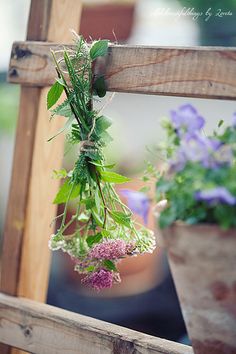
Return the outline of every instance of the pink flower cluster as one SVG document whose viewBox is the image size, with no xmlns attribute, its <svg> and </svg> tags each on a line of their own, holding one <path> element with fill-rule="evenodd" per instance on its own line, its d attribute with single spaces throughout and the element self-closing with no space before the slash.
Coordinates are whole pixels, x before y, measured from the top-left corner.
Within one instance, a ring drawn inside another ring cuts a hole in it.
<svg viewBox="0 0 236 354">
<path fill-rule="evenodd" d="M 89 286 L 98 291 L 102 290 L 100 289 L 110 288 L 112 287 L 113 279 L 113 272 L 108 270 L 103 269 L 99 269 L 98 271 L 90 273 L 81 281 L 86 285 Z"/>
<path fill-rule="evenodd" d="M 122 257 L 126 255 L 127 253 L 127 246 L 128 246 L 124 240 L 119 239 L 117 240 L 111 240 L 103 242 L 94 246 L 92 250 L 89 253 L 89 257 L 93 259 L 117 259 Z"/>
</svg>

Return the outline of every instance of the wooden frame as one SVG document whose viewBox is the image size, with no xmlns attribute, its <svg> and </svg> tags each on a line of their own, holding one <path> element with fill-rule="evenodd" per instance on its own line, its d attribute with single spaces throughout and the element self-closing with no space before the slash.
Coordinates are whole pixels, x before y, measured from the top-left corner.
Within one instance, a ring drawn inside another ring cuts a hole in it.
<svg viewBox="0 0 236 354">
<path fill-rule="evenodd" d="M 108 57 L 106 62 L 102 59 L 96 63 L 95 72 L 105 75 L 108 90 L 119 92 L 138 93 L 173 96 L 183 96 L 203 98 L 226 99 L 233 100 L 236 96 L 236 85 L 235 81 L 236 73 L 236 48 L 208 47 L 182 48 L 131 46 L 111 45 Z M 42 86 L 51 85 L 55 79 L 55 72 L 50 53 L 50 48 L 55 50 L 61 47 L 50 43 L 24 42 L 17 42 L 13 44 L 8 81 L 31 86 Z"/>
<path fill-rule="evenodd" d="M 0 294 L 1 321 L 0 336 L 0 341 L 28 351 L 32 353 L 49 354 L 63 353 L 96 354 L 129 354 L 133 353 L 148 354 L 193 354 L 191 347 L 161 339 L 115 325 L 91 318 L 57 308 L 27 299 L 13 297 L 6 295 Z"/>
<path fill-rule="evenodd" d="M 22 84 L 17 134 L 11 185 L 4 236 L 1 273 L 0 316 L 1 321 L 0 332 L 0 341 L 6 345 L 0 345 L 1 354 L 10 352 L 9 345 L 34 353 L 79 353 L 83 354 L 112 353 L 116 354 L 121 353 L 156 353 L 189 354 L 194 352 L 190 347 L 153 337 L 134 331 L 42 304 L 30 300 L 44 301 L 46 296 L 50 261 L 50 253 L 43 235 L 49 235 L 49 224 L 56 211 L 55 207 L 47 202 L 52 199 L 57 187 L 56 181 L 50 182 L 51 169 L 59 167 L 63 149 L 63 141 L 58 139 L 48 149 L 46 138 L 50 130 L 55 131 L 58 123 L 48 123 L 45 103 L 48 85 L 52 83 L 55 75 L 49 52 L 49 47 L 57 47 L 70 41 L 69 27 L 79 31 L 81 0 L 32 0 L 28 27 L 27 42 L 18 42 L 13 45 L 9 71 L 9 81 Z M 112 91 L 234 100 L 236 96 L 236 48 L 177 48 L 110 46 L 110 51 L 106 62 L 100 60 L 96 62 L 95 73 L 105 74 L 108 90 Z M 40 224 L 35 227 L 35 217 L 40 218 Z M 14 349 L 12 353 L 20 353 Z M 37 172 L 43 170 L 43 175 Z M 29 298 L 24 299 L 17 296 Z"/>
</svg>

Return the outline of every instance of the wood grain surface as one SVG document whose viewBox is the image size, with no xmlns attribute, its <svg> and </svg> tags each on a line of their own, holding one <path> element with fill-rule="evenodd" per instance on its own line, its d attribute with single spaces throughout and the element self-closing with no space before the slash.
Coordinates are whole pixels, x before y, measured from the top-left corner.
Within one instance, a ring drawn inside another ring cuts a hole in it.
<svg viewBox="0 0 236 354">
<path fill-rule="evenodd" d="M 46 142 L 63 124 L 63 120 L 56 120 L 50 124 L 46 104 L 47 87 L 43 88 L 28 87 L 22 86 L 19 115 L 15 147 L 12 176 L 4 234 L 1 273 L 1 291 L 8 294 L 26 297 L 41 301 L 45 301 L 47 294 L 48 279 L 50 270 L 50 252 L 48 248 L 48 239 L 53 230 L 49 226 L 56 212 L 56 208 L 51 202 L 55 196 L 59 183 L 51 178 L 52 170 L 60 168 L 63 156 L 63 137 L 59 138 L 50 144 Z M 78 32 L 79 28 L 81 9 L 81 1 L 61 0 L 32 0 L 28 25 L 27 39 L 53 41 L 70 43 L 72 39 L 70 30 L 71 26 Z M 1 354 L 9 353 L 9 348 L 1 345 L 0 350 Z M 10 353 L 18 354 L 21 352 L 14 350 Z"/>
<path fill-rule="evenodd" d="M 59 185 L 59 180 L 52 179 L 52 171 L 60 168 L 62 163 L 64 148 L 64 135 L 59 136 L 49 143 L 47 139 L 54 135 L 64 124 L 64 120 L 56 118 L 49 122 L 50 113 L 47 110 L 46 103 L 46 99 L 48 88 L 42 88 L 38 107 L 36 131 L 34 141 L 34 148 L 30 181 L 24 233 L 24 243 L 22 249 L 20 273 L 18 285 L 18 295 L 33 299 L 39 301 L 45 301 L 47 294 L 48 280 L 50 269 L 50 251 L 48 248 L 48 240 L 53 229 L 50 225 L 53 218 L 56 214 L 57 206 L 51 203 L 57 192 Z M 81 1 L 61 0 L 54 0 L 52 3 L 50 19 L 48 30 L 48 40 L 69 43 L 73 41 L 71 33 L 69 29 L 72 27 L 78 30 L 79 26 L 81 9 Z"/>
<path fill-rule="evenodd" d="M 107 59 L 98 60 L 95 69 L 96 73 L 104 73 L 106 80 L 108 90 L 110 91 L 177 96 L 184 96 L 204 98 L 227 99 L 236 99 L 236 48 L 206 47 L 182 48 L 127 46 L 111 45 Z M 61 46 L 47 43 L 21 42 L 16 42 L 13 46 L 11 58 L 9 76 L 9 82 L 22 83 L 33 86 L 44 86 L 53 83 L 55 76 L 50 53 L 50 48 L 57 49 Z"/>
<path fill-rule="evenodd" d="M 34 142 L 37 119 L 37 114 L 41 89 L 23 86 L 21 88 L 20 102 L 14 154 L 12 173 L 4 231 L 2 256 L 1 263 L 1 291 L 14 295 L 17 293 L 17 287 L 19 274 L 22 242 L 25 225 L 26 213 L 28 194 L 28 190 L 31 177 L 31 168 L 34 146 Z M 32 0 L 31 5 L 27 35 L 27 39 L 42 40 L 46 40 L 46 30 L 48 26 L 49 17 L 51 4 L 51 0 L 42 0 L 40 8 L 38 0 Z M 37 12 L 37 22 L 32 19 Z M 45 11 L 47 14 L 45 18 Z"/>
<path fill-rule="evenodd" d="M 56 354 L 60 353 L 67 354 L 151 354 L 193 354 L 192 348 L 187 346 L 151 336 L 102 321 L 84 316 L 26 299 L 12 297 L 4 294 L 0 294 L 0 341 L 28 351 L 31 353 L 46 354 Z"/>
</svg>

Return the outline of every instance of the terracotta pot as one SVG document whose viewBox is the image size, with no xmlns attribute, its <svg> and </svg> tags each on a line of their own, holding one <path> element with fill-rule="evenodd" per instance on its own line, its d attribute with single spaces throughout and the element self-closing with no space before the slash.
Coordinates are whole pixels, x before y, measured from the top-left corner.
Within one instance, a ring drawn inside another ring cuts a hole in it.
<svg viewBox="0 0 236 354">
<path fill-rule="evenodd" d="M 225 353 L 230 354 L 236 353 L 236 230 L 224 231 L 213 225 L 203 225 L 189 226 L 177 223 L 173 226 L 161 231 L 164 245 L 167 249 L 170 266 L 176 287 L 187 328 L 193 347 L 195 354 L 221 354 Z"/>
</svg>

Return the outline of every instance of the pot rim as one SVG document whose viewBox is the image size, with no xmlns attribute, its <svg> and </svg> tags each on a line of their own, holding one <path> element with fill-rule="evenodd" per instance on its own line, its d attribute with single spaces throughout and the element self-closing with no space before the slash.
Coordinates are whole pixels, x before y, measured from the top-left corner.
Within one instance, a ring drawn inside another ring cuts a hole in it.
<svg viewBox="0 0 236 354">
<path fill-rule="evenodd" d="M 203 223 L 195 224 L 191 225 L 184 222 L 180 220 L 178 220 L 169 226 L 165 228 L 161 229 L 161 231 L 165 232 L 165 230 L 172 229 L 177 229 L 175 228 L 181 229 L 179 228 L 188 229 L 194 230 L 193 229 L 204 231 L 206 232 L 208 231 L 210 232 L 218 230 L 217 231 L 218 233 L 225 234 L 225 235 L 235 233 L 236 235 L 236 228 L 232 228 L 225 230 L 221 228 L 218 224 Z"/>
</svg>

